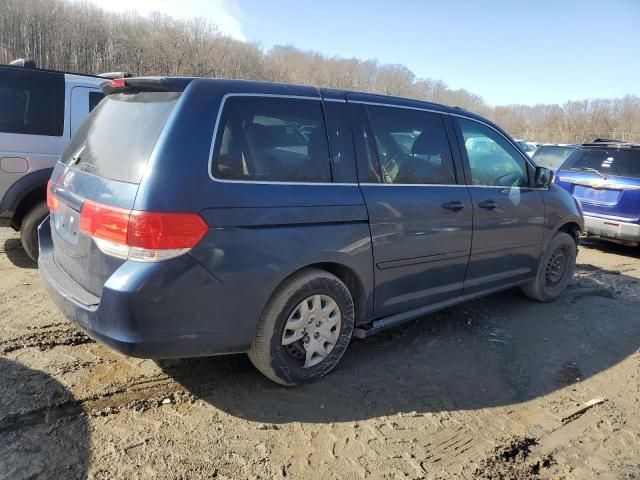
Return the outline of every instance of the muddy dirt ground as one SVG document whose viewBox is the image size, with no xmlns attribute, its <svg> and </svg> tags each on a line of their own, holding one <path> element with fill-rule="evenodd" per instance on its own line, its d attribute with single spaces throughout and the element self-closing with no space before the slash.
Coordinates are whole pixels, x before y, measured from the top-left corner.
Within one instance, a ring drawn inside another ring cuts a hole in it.
<svg viewBox="0 0 640 480">
<path fill-rule="evenodd" d="M 354 341 L 337 370 L 319 383 L 293 389 L 280 388 L 257 373 L 244 355 L 163 362 L 126 358 L 88 339 L 59 314 L 42 289 L 36 268 L 25 257 L 15 233 L 0 225 L 0 478 L 111 479 L 281 478 L 294 479 L 358 478 L 640 479 L 640 249 L 592 241 L 580 248 L 576 278 L 562 299 L 550 304 L 536 304 L 513 290 L 453 308 L 361 341 Z M 579 414 L 580 406 L 593 399 L 605 400 Z"/>
</svg>

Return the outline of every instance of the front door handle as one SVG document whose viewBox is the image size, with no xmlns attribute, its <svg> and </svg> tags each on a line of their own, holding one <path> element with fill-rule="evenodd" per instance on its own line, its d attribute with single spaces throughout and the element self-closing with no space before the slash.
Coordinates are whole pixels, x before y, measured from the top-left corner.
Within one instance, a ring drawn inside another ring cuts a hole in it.
<svg viewBox="0 0 640 480">
<path fill-rule="evenodd" d="M 492 210 L 498 207 L 498 203 L 491 199 L 487 200 L 479 203 L 478 205 L 481 209 L 482 208 L 489 210 Z"/>
<path fill-rule="evenodd" d="M 463 203 L 462 202 L 455 200 L 457 201 L 452 201 L 442 204 L 442 208 L 446 209 L 451 210 L 454 212 L 456 212 L 463 209 L 464 207 Z"/>
</svg>

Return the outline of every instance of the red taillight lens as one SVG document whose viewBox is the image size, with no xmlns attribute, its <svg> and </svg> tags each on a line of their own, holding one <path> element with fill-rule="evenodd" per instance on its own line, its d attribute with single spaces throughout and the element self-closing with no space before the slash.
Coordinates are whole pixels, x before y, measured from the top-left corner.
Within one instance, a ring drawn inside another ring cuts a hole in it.
<svg viewBox="0 0 640 480">
<path fill-rule="evenodd" d="M 127 236 L 129 225 L 129 220 L 131 212 L 128 210 L 112 207 L 89 201 L 85 201 L 81 210 L 80 223 L 80 231 L 93 237 L 108 241 L 113 243 L 127 245 Z"/>
<path fill-rule="evenodd" d="M 50 179 L 47 184 L 47 196 L 46 194 L 48 209 L 49 207 L 50 212 L 53 213 L 57 211 L 59 207 L 59 203 L 58 199 L 53 196 L 52 191 L 52 182 Z"/>
<path fill-rule="evenodd" d="M 126 85 L 125 79 L 113 79 L 108 82 L 110 88 L 124 88 Z"/>
<path fill-rule="evenodd" d="M 131 215 L 128 242 L 129 246 L 155 250 L 162 249 L 178 249 L 191 248 L 201 241 L 208 230 L 207 226 L 200 216 L 194 214 L 174 213 L 158 213 L 133 211 Z"/>
<path fill-rule="evenodd" d="M 156 261 L 177 256 L 189 250 L 200 242 L 208 230 L 208 226 L 199 215 L 186 213 L 172 213 L 133 211 L 109 206 L 90 201 L 85 201 L 80 215 L 80 231 L 91 236 L 103 252 L 120 257 L 143 261 Z"/>
</svg>

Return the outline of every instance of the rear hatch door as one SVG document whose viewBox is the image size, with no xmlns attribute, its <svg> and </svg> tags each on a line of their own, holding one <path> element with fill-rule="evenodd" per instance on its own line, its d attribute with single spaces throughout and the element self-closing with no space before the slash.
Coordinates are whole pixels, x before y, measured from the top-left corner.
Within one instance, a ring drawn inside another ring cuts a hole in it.
<svg viewBox="0 0 640 480">
<path fill-rule="evenodd" d="M 56 202 L 56 210 L 51 216 L 55 261 L 67 274 L 86 290 L 99 297 L 106 279 L 126 260 L 104 253 L 98 248 L 94 240 L 80 228 L 82 208 L 88 201 L 120 209 L 124 212 L 133 208 L 139 186 L 150 158 L 166 123 L 180 96 L 180 92 L 156 91 L 123 91 L 108 95 L 95 109 L 74 135 L 55 168 L 50 186 L 50 192 Z"/>
<path fill-rule="evenodd" d="M 637 221 L 640 217 L 640 149 L 621 147 L 582 147 L 569 157 L 557 175 L 557 182 L 572 193 L 582 204 L 585 214 L 593 214 L 619 217 L 631 221 Z"/>
</svg>

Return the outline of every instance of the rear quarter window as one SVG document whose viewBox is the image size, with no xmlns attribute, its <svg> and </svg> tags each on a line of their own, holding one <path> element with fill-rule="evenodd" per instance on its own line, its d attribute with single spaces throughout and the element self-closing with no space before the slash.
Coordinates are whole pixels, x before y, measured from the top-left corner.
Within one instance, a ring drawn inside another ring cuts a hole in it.
<svg viewBox="0 0 640 480">
<path fill-rule="evenodd" d="M 217 127 L 212 159 L 211 174 L 218 179 L 254 181 L 299 182 L 331 182 L 331 163 L 321 102 L 319 100 L 271 97 L 241 96 L 231 96 L 226 99 Z"/>
<path fill-rule="evenodd" d="M 0 132 L 22 134 L 52 136 L 62 136 L 64 128 L 64 114 L 65 82 L 63 74 L 36 71 L 28 69 L 10 68 L 1 68 L 0 73 Z"/>
<path fill-rule="evenodd" d="M 141 179 L 148 160 L 169 116 L 180 96 L 179 92 L 143 92 L 113 94 L 102 99 L 73 136 L 62 156 L 61 161 L 75 169 L 109 179 L 131 183 L 139 183 Z"/>
</svg>

